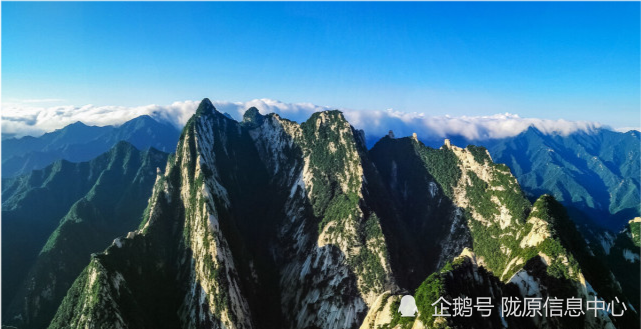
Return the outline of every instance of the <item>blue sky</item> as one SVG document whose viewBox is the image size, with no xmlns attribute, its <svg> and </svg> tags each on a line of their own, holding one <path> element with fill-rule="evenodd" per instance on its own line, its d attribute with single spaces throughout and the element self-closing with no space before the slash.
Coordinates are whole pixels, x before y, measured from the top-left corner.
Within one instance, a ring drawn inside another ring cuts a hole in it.
<svg viewBox="0 0 641 329">
<path fill-rule="evenodd" d="M 2 2 L 2 103 L 39 99 L 59 99 L 41 105 L 111 105 L 132 106 L 209 98 L 232 101 L 268 98 L 289 102 L 307 102 L 334 107 L 358 109 L 416 111 L 432 115 L 489 115 L 502 112 L 516 113 L 525 117 L 597 121 L 616 127 L 640 125 L 640 36 L 639 3 L 229 3 L 108 3 Z"/>
</svg>

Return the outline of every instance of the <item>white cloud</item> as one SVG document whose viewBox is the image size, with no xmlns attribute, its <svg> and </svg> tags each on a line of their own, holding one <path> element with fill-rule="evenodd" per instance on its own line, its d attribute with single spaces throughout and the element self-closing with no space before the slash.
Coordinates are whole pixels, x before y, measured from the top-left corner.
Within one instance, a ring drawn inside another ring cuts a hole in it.
<svg viewBox="0 0 641 329">
<path fill-rule="evenodd" d="M 385 111 L 375 111 L 376 115 L 369 114 L 365 115 L 358 115 L 357 119 L 353 121 L 355 126 L 370 127 L 375 127 L 369 130 L 370 134 L 383 135 L 388 127 L 394 131 L 396 136 L 407 136 L 414 132 L 418 134 L 420 138 L 443 138 L 449 136 L 461 136 L 473 140 L 483 140 L 508 137 L 517 135 L 532 126 L 547 134 L 557 134 L 566 135 L 580 130 L 590 132 L 603 126 L 599 123 L 584 121 L 553 120 L 533 118 L 523 118 L 515 114 L 506 113 L 487 116 L 461 116 L 457 117 L 445 116 L 428 116 L 423 113 L 407 113 L 391 110 Z M 351 114 L 345 114 L 349 118 Z"/>
<path fill-rule="evenodd" d="M 603 126 L 597 122 L 581 121 L 553 120 L 533 118 L 523 118 L 515 114 L 506 113 L 487 116 L 430 116 L 424 113 L 410 113 L 392 110 L 377 110 L 361 111 L 346 109 L 340 109 L 351 124 L 357 128 L 365 130 L 368 135 L 377 137 L 385 135 L 389 130 L 393 130 L 396 136 L 409 136 L 414 132 L 418 133 L 420 138 L 443 138 L 447 136 L 459 135 L 469 139 L 482 140 L 514 136 L 533 126 L 547 134 L 557 134 L 566 135 L 580 130 L 590 132 Z M 331 109 L 332 108 L 306 103 L 291 104 L 268 99 L 260 99 L 247 102 L 213 102 L 220 111 L 228 112 L 238 120 L 247 108 L 254 106 L 263 114 L 274 112 L 288 119 L 300 122 L 306 120 L 314 112 Z"/>
<path fill-rule="evenodd" d="M 183 101 L 164 106 L 152 105 L 134 107 L 85 105 L 80 107 L 76 106 L 62 106 L 44 107 L 22 106 L 4 106 L 2 110 L 2 133 L 20 136 L 31 135 L 35 136 L 58 129 L 70 124 L 80 121 L 88 125 L 104 126 L 109 125 L 118 125 L 141 115 L 149 115 L 170 122 L 178 127 L 182 127 L 195 111 L 199 102 L 191 101 Z"/>
<path fill-rule="evenodd" d="M 415 132 L 422 138 L 440 138 L 457 135 L 471 139 L 480 140 L 513 136 L 533 126 L 545 133 L 566 135 L 580 130 L 589 132 L 603 126 L 599 123 L 584 121 L 553 120 L 533 118 L 523 118 L 515 114 L 506 113 L 487 116 L 430 116 L 424 113 L 407 113 L 390 109 L 363 111 L 340 109 L 351 124 L 360 129 L 364 129 L 369 136 L 377 137 L 385 135 L 389 130 L 393 130 L 396 136 L 408 136 Z M 195 111 L 200 101 L 180 101 L 166 106 L 152 105 L 133 107 L 109 106 L 60 106 L 46 107 L 12 106 L 4 107 L 2 111 L 2 132 L 18 136 L 37 135 L 57 129 L 78 121 L 91 125 L 118 125 L 138 116 L 146 114 L 172 123 L 177 127 L 182 127 Z M 301 122 L 307 119 L 313 113 L 331 108 L 307 103 L 286 103 L 269 99 L 258 99 L 246 102 L 213 101 L 219 111 L 228 113 L 236 119 L 240 119 L 245 110 L 254 105 L 263 114 L 274 112 L 288 119 Z"/>
<path fill-rule="evenodd" d="M 624 133 L 632 130 L 639 131 L 641 131 L 641 127 L 619 127 L 621 128 L 616 128 L 614 129 L 615 131 Z"/>
</svg>

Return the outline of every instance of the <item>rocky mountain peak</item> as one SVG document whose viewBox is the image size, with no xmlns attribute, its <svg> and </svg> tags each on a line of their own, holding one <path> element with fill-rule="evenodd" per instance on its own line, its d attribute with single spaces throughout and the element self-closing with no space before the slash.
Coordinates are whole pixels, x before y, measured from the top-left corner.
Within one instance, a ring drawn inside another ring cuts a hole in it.
<svg viewBox="0 0 641 329">
<path fill-rule="evenodd" d="M 256 127 L 262 124 L 265 118 L 265 116 L 261 115 L 259 111 L 256 107 L 250 107 L 244 114 L 242 123 L 248 126 L 252 127 Z"/>
<path fill-rule="evenodd" d="M 204 98 L 199 105 L 197 109 L 195 114 L 196 116 L 200 116 L 210 114 L 212 114 L 217 111 L 213 104 L 212 103 L 209 98 Z"/>
<path fill-rule="evenodd" d="M 396 317 L 383 314 L 398 309 L 391 294 L 416 292 L 419 311 L 426 315 L 435 293 L 495 296 L 522 295 L 508 280 L 532 277 L 555 294 L 552 277 L 570 282 L 566 287 L 580 289 L 581 279 L 597 284 L 579 265 L 583 258 L 573 257 L 578 240 L 561 238 L 561 233 L 573 231 L 553 201 L 543 198 L 532 208 L 507 166 L 494 163 L 485 148 L 472 146 L 463 149 L 451 145 L 437 149 L 427 147 L 414 137 L 394 138 L 386 136 L 370 150 L 366 150 L 362 133 L 352 127 L 339 110 L 317 112 L 301 124 L 272 115 L 262 116 L 256 108 L 247 109 L 241 124 L 218 113 L 208 99 L 204 99 L 183 132 L 176 155 L 157 181 L 139 232 L 118 240 L 83 273 L 58 311 L 54 328 L 78 328 L 89 322 L 74 319 L 74 310 L 82 310 L 82 316 L 106 325 L 118 323 L 125 327 L 186 328 L 357 328 L 366 323 L 393 328 Z M 105 318 L 100 305 L 112 305 L 119 321 Z M 448 319 L 418 319 L 428 326 Z M 161 317 L 150 317 L 159 306 L 165 307 Z M 497 327 L 501 320 L 497 315 L 490 327 Z M 126 305 L 137 305 L 141 310 L 128 310 Z M 532 265 L 533 258 L 547 260 Z"/>
<path fill-rule="evenodd" d="M 338 110 L 327 110 L 313 113 L 306 122 L 314 122 L 316 126 L 335 123 L 347 124 L 349 125 L 342 112 Z"/>
</svg>

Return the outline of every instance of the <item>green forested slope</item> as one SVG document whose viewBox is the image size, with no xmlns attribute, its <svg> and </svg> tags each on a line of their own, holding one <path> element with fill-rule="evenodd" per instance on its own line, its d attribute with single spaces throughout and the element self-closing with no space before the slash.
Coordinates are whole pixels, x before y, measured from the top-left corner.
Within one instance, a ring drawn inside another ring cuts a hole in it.
<svg viewBox="0 0 641 329">
<path fill-rule="evenodd" d="M 15 236 L 3 237 L 3 265 L 13 266 L 15 261 L 28 271 L 8 278 L 16 284 L 9 291 L 15 291 L 15 295 L 4 300 L 7 308 L 3 311 L 3 321 L 24 328 L 41 328 L 47 325 L 71 284 L 89 261 L 89 254 L 104 250 L 114 238 L 136 228 L 151 192 L 158 168 L 164 168 L 168 154 L 152 149 L 142 152 L 125 142 L 121 142 L 103 155 L 89 162 L 76 164 L 61 162 L 43 170 L 14 180 L 14 184 L 20 185 L 8 202 L 2 205 L 10 208 L 3 215 L 4 232 L 16 233 L 12 229 L 19 225 L 25 233 L 36 228 L 41 228 L 41 236 L 37 239 L 32 235 L 22 235 L 28 239 L 20 241 L 27 248 L 16 249 Z M 68 205 L 66 215 L 55 218 L 58 213 L 51 213 L 47 216 L 35 216 L 38 212 L 47 214 L 53 203 L 62 210 Z M 46 234 L 44 227 L 54 227 L 45 241 L 40 238 Z M 3 292 L 10 281 L 3 277 Z M 78 185 L 72 193 L 64 187 Z M 69 169 L 55 171 L 54 167 L 58 165 Z M 69 201 L 83 193 L 85 193 L 69 206 Z M 43 172 L 50 172 L 45 180 L 37 179 L 44 176 Z M 67 202 L 60 202 L 61 197 Z"/>
</svg>

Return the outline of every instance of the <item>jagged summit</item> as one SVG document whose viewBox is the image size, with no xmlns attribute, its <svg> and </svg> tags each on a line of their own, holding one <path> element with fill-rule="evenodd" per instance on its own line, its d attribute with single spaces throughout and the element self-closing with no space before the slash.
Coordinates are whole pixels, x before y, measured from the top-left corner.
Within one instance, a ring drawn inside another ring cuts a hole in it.
<svg viewBox="0 0 641 329">
<path fill-rule="evenodd" d="M 259 111 L 256 107 L 250 107 L 244 114 L 242 123 L 253 127 L 261 125 L 263 123 L 265 116 L 261 115 Z"/>
<path fill-rule="evenodd" d="M 307 121 L 308 122 L 321 118 L 323 121 L 328 120 L 337 120 L 347 122 L 341 110 L 325 110 L 323 111 L 314 112 Z"/>
<path fill-rule="evenodd" d="M 583 264 L 597 261 L 574 251 L 580 240 L 561 237 L 572 228 L 545 198 L 532 206 L 505 165 L 494 163 L 485 149 L 476 146 L 429 148 L 414 136 L 395 139 L 385 136 L 370 150 L 366 149 L 362 132 L 352 127 L 339 110 L 315 112 L 301 124 L 273 115 L 262 116 L 256 108 L 247 109 L 241 123 L 220 116 L 207 98 L 183 130 L 179 144 L 164 173 L 159 174 L 139 229 L 116 240 L 107 252 L 93 257 L 60 306 L 50 328 L 116 327 L 157 328 L 343 328 L 396 327 L 393 311 L 397 292 L 415 293 L 419 313 L 428 315 L 436 293 L 472 296 L 527 296 L 517 290 L 525 283 L 540 279 L 544 284 L 534 292 L 544 298 L 550 296 L 567 297 L 552 285 L 558 280 L 566 280 L 569 296 L 583 294 L 581 282 L 590 282 L 596 291 L 608 297 L 620 291 L 602 284 L 597 270 L 583 269 Z M 448 319 L 419 318 L 414 328 L 429 327 L 444 321 L 453 327 L 471 327 Z M 476 257 L 478 266 L 455 261 L 466 249 Z M 495 314 L 492 319 L 478 319 L 479 327 L 498 327 L 502 320 Z M 549 261 L 533 269 L 525 267 L 532 258 L 545 256 Z M 510 328 L 530 328 L 534 323 L 528 318 L 521 323 L 510 322 Z M 570 328 L 579 327 L 594 328 L 579 320 L 571 326 L 553 324 L 549 327 Z M 492 285 L 483 285 L 476 277 Z"/>
<path fill-rule="evenodd" d="M 195 116 L 200 116 L 208 114 L 212 114 L 217 111 L 215 107 L 212 103 L 209 98 L 204 98 L 199 105 L 196 111 Z"/>
</svg>

